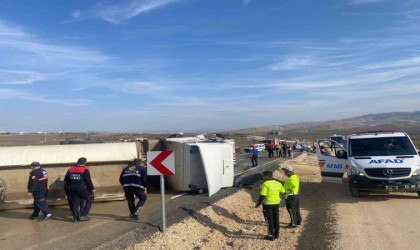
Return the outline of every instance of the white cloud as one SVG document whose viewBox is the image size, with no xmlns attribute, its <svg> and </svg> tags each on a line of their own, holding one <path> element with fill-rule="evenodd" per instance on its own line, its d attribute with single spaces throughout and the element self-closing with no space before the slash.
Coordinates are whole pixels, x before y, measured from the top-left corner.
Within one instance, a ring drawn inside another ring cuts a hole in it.
<svg viewBox="0 0 420 250">
<path fill-rule="evenodd" d="M 270 69 L 274 71 L 285 70 L 293 70 L 302 68 L 308 66 L 314 65 L 316 63 L 315 62 L 312 58 L 306 57 L 295 57 L 297 58 L 290 57 L 292 58 L 287 58 L 279 63 L 274 64 L 270 66 Z"/>
<path fill-rule="evenodd" d="M 67 106 L 72 106 L 76 107 L 87 106 L 91 103 L 90 102 L 89 100 L 81 99 L 58 99 L 43 97 L 32 96 L 28 95 L 25 95 L 20 98 L 22 99 L 30 101 L 45 103 L 57 104 Z"/>
<path fill-rule="evenodd" d="M 99 64 L 108 62 L 111 58 L 98 51 L 80 46 L 74 46 L 54 44 L 39 38 L 24 30 L 16 26 L 0 21 L 0 51 L 3 55 L 2 61 L 0 65 L 20 65 L 25 67 L 29 65 L 39 67 L 48 65 L 49 67 L 56 68 L 60 66 L 73 66 L 78 68 L 94 64 L 97 66 Z"/>
<path fill-rule="evenodd" d="M 383 2 L 387 0 L 353 0 L 349 3 L 356 4 L 370 4 L 374 3 Z"/>
<path fill-rule="evenodd" d="M 80 99 L 59 99 L 49 98 L 45 96 L 36 96 L 28 92 L 27 91 L 14 89 L 0 88 L 0 99 L 18 99 L 36 102 L 46 103 L 57 104 L 68 106 L 86 106 L 90 104 L 90 100 Z"/>
<path fill-rule="evenodd" d="M 111 23 L 117 24 L 122 22 L 133 18 L 139 15 L 161 8 L 166 7 L 167 5 L 183 1 L 184 0 L 127 0 L 120 3 L 112 5 L 107 5 L 99 3 L 92 9 L 85 12 L 80 10 L 76 10 L 72 12 L 72 16 L 75 20 L 79 20 L 92 18 L 101 19 L 107 21 Z"/>
<path fill-rule="evenodd" d="M 0 99 L 8 99 L 13 98 L 20 97 L 25 95 L 25 92 L 21 90 L 11 89 L 0 89 Z"/>
<path fill-rule="evenodd" d="M 35 82 L 40 81 L 47 79 L 47 76 L 41 73 L 37 72 L 28 71 L 12 70 L 8 70 L 0 69 L 0 84 L 31 84 Z"/>
</svg>

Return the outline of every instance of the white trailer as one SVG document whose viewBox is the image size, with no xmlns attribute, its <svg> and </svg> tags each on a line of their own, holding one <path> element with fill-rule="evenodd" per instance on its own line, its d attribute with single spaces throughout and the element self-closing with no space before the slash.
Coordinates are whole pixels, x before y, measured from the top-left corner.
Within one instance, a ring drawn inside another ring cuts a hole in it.
<svg viewBox="0 0 420 250">
<path fill-rule="evenodd" d="M 175 155 L 175 175 L 167 177 L 169 186 L 176 191 L 207 190 L 210 197 L 222 188 L 227 187 L 232 187 L 234 178 L 234 158 L 233 160 L 234 151 L 231 144 L 223 141 L 208 141 L 196 139 L 176 138 L 169 138 L 165 142 L 166 149 L 174 151 Z"/>
</svg>

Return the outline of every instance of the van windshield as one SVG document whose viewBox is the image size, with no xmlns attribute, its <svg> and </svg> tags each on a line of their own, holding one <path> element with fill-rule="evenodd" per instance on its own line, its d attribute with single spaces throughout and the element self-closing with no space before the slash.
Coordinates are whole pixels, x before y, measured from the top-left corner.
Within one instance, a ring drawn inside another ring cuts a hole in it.
<svg viewBox="0 0 420 250">
<path fill-rule="evenodd" d="M 385 137 L 383 138 L 377 138 L 357 139 L 353 139 L 349 141 L 349 147 L 348 151 L 350 157 L 367 156 L 386 156 L 409 155 L 416 155 L 417 153 L 411 142 L 408 137 Z"/>
<path fill-rule="evenodd" d="M 330 139 L 335 141 L 340 144 L 342 144 L 344 140 L 342 136 L 334 136 L 330 138 Z"/>
</svg>

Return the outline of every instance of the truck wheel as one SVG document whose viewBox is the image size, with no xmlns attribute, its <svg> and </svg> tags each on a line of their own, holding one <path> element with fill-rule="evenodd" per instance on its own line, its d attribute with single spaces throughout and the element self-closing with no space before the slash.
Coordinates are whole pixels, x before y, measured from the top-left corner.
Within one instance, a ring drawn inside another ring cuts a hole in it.
<svg viewBox="0 0 420 250">
<path fill-rule="evenodd" d="M 6 193 L 7 185 L 6 187 L 6 182 L 4 180 L 0 179 L 0 203 L 3 203 L 5 201 Z"/>
<path fill-rule="evenodd" d="M 351 193 L 352 197 L 356 198 L 360 197 L 360 193 L 358 188 L 352 187 L 351 188 Z"/>
</svg>

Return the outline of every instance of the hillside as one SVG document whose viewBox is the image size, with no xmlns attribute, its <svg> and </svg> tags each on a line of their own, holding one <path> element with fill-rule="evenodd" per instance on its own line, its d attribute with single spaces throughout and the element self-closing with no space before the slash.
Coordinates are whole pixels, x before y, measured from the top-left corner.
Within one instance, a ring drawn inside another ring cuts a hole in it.
<svg viewBox="0 0 420 250">
<path fill-rule="evenodd" d="M 414 112 L 395 112 L 389 113 L 371 114 L 355 117 L 339 120 L 333 120 L 322 122 L 309 122 L 294 123 L 282 125 L 273 125 L 255 128 L 249 128 L 232 131 L 228 133 L 249 134 L 265 134 L 270 131 L 275 130 L 280 130 L 287 134 L 294 133 L 320 132 L 335 131 L 339 132 L 344 131 L 349 132 L 359 130 L 393 129 L 407 131 L 420 131 L 420 111 L 416 111 Z"/>
</svg>

